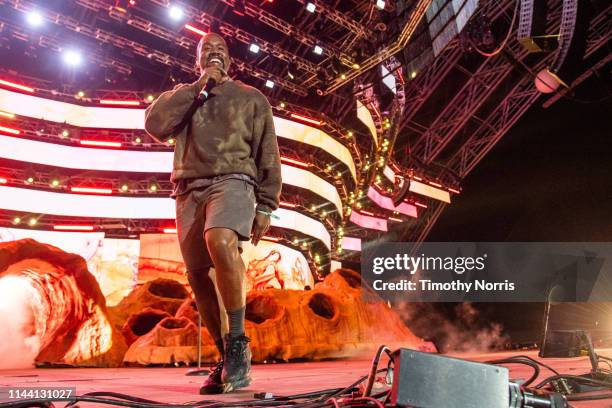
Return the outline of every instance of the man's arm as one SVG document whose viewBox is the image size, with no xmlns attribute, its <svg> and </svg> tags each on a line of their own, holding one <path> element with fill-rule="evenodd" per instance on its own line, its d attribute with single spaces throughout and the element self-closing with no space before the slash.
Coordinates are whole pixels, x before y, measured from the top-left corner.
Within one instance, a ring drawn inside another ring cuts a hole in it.
<svg viewBox="0 0 612 408">
<path fill-rule="evenodd" d="M 258 104 L 258 112 L 255 118 L 256 124 L 255 129 L 261 130 L 261 137 L 258 150 L 255 154 L 255 163 L 257 168 L 258 186 L 256 190 L 257 210 L 269 212 L 276 210 L 279 205 L 282 185 L 280 156 L 274 124 L 272 110 L 267 100 L 262 96 L 263 101 Z"/>
<path fill-rule="evenodd" d="M 163 142 L 172 136 L 178 130 L 177 128 L 192 105 L 200 89 L 199 84 L 199 80 L 191 84 L 183 84 L 176 86 L 173 90 L 162 93 L 153 104 L 148 107 L 145 112 L 145 128 L 146 132 L 158 141 Z"/>
</svg>

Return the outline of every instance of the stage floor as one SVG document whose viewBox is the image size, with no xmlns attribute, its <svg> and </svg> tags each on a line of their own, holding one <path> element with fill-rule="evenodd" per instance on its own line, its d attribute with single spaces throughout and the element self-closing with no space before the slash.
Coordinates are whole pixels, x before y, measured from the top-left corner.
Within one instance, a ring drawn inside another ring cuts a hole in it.
<svg viewBox="0 0 612 408">
<path fill-rule="evenodd" d="M 250 387 L 235 393 L 218 396 L 199 396 L 198 390 L 203 377 L 186 376 L 187 368 L 129 368 L 107 369 L 96 368 L 78 369 L 69 368 L 55 369 L 34 369 L 4 370 L 0 371 L 0 387 L 76 387 L 78 394 L 96 391 L 108 391 L 129 394 L 166 403 L 181 403 L 206 399 L 212 399 L 222 401 L 231 401 L 253 399 L 254 392 L 269 392 L 280 395 L 286 395 L 347 386 L 368 372 L 371 358 L 359 358 L 350 360 L 256 365 L 253 369 L 253 382 Z M 588 372 L 590 365 L 587 357 L 567 359 L 545 359 L 544 362 L 562 373 L 579 375 Z M 533 351 L 523 352 L 509 352 L 478 354 L 456 354 L 452 356 L 478 361 L 497 359 L 522 354 L 537 358 L 537 353 Z M 611 408 L 612 400 L 602 401 L 580 402 L 571 403 L 574 407 Z M 511 378 L 527 378 L 531 372 L 529 366 L 511 365 Z M 598 350 L 601 355 L 612 357 L 612 349 Z M 551 375 L 546 369 L 541 369 L 540 378 L 542 379 Z M 108 406 L 95 404 L 79 403 L 79 407 Z M 56 406 L 64 406 L 63 402 Z"/>
</svg>

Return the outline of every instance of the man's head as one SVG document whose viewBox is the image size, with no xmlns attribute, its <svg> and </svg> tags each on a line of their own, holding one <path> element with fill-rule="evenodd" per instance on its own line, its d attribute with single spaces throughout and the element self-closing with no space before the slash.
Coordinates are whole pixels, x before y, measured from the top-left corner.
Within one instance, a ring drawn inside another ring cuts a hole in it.
<svg viewBox="0 0 612 408">
<path fill-rule="evenodd" d="M 201 38 L 197 48 L 197 59 L 196 63 L 200 70 L 208 66 L 218 66 L 226 72 L 228 72 L 230 64 L 229 50 L 223 37 L 215 33 L 208 33 Z"/>
</svg>

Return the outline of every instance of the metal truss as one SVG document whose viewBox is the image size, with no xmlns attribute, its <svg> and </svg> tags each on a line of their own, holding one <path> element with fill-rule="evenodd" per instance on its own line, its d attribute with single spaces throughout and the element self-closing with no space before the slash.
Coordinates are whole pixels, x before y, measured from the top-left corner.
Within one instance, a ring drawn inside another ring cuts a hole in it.
<svg viewBox="0 0 612 408">
<path fill-rule="evenodd" d="M 316 73 L 317 69 L 316 65 L 296 55 L 292 54 L 275 44 L 267 41 L 253 34 L 247 32 L 222 20 L 189 5 L 182 5 L 184 13 L 194 21 L 201 23 L 208 29 L 217 23 L 223 35 L 234 38 L 243 43 L 249 45 L 254 42 L 259 46 L 261 50 L 283 61 L 295 63 L 298 68 L 309 73 Z M 185 42 L 188 49 L 192 49 L 196 42 L 183 36 L 178 36 L 162 27 L 153 25 L 150 21 L 131 15 L 127 15 L 116 9 L 112 9 L 108 11 L 112 18 L 117 18 L 128 24 L 148 32 L 162 30 L 168 32 L 163 35 L 172 34 L 167 39 L 172 42 L 174 36 L 174 42 Z M 167 2 L 155 0 L 150 1 L 161 6 L 166 6 Z M 77 0 L 79 3 L 84 2 L 89 2 L 104 3 L 97 0 Z"/>
<path fill-rule="evenodd" d="M 403 49 L 407 44 L 415 30 L 418 24 L 424 15 L 432 0 L 418 0 L 411 14 L 398 38 L 390 45 L 384 48 L 375 55 L 360 63 L 360 68 L 347 72 L 344 78 L 340 77 L 335 79 L 331 84 L 324 92 L 326 94 L 332 93 L 340 87 L 363 74 Z"/>
<path fill-rule="evenodd" d="M 255 18 L 262 23 L 295 40 L 311 48 L 318 44 L 323 46 L 335 55 L 349 59 L 344 50 L 332 44 L 324 44 L 316 38 L 302 31 L 288 22 L 279 18 L 263 9 L 246 1 L 245 11 L 248 16 Z M 224 3 L 235 8 L 236 0 L 220 0 Z M 169 2 L 162 0 L 150 0 L 166 6 Z"/>
<path fill-rule="evenodd" d="M 529 53 L 513 36 L 506 46 L 505 53 L 511 55 L 509 61 L 504 53 L 485 59 L 475 73 L 466 72 L 469 76 L 468 80 L 429 127 L 423 132 L 419 132 L 415 126 L 413 130 L 421 134 L 413 146 L 413 153 L 422 163 L 429 164 L 434 160 L 497 88 L 514 70 L 513 60 L 521 60 Z M 554 29 L 559 22 L 554 18 L 549 24 L 549 29 Z"/>
<path fill-rule="evenodd" d="M 463 178 L 467 175 L 536 100 L 541 94 L 534 88 L 533 79 L 530 75 L 525 77 L 515 85 L 502 102 L 493 110 L 453 157 L 448 161 L 448 166 L 456 172 Z M 599 25 L 607 25 L 607 31 L 611 34 L 609 25 L 602 19 L 597 19 L 593 23 L 589 37 L 599 35 Z M 586 51 L 586 55 L 590 55 L 606 43 L 590 41 L 590 47 Z M 542 62 L 534 68 L 535 72 L 545 66 Z"/>
<path fill-rule="evenodd" d="M 34 34 L 12 24 L 6 21 L 0 21 L 0 32 L 6 32 L 18 39 L 24 41 L 31 41 L 42 47 L 47 48 L 59 53 L 63 50 L 63 43 L 54 38 L 38 33 Z M 131 66 L 113 58 L 99 56 L 98 54 L 91 52 L 87 52 L 87 58 L 94 63 L 102 67 L 113 69 L 122 74 L 127 75 L 131 74 L 132 70 Z"/>
<path fill-rule="evenodd" d="M 416 114 L 423 105 L 434 92 L 447 75 L 458 62 L 464 54 L 464 50 L 459 45 L 459 40 L 456 38 L 449 43 L 444 49 L 441 54 L 436 57 L 429 66 L 417 75 L 414 80 L 410 81 L 407 87 L 406 109 L 399 125 L 399 131 L 406 127 L 412 120 Z M 504 0 L 493 7 L 494 2 L 490 2 L 483 6 L 483 13 L 490 16 L 492 21 L 494 21 L 501 17 L 504 12 L 511 9 L 514 2 L 513 0 Z"/>
<path fill-rule="evenodd" d="M 126 49 L 137 55 L 165 65 L 177 68 L 187 73 L 198 76 L 193 62 L 187 63 L 175 57 L 105 30 L 87 25 L 69 16 L 47 11 L 46 13 L 47 19 L 55 24 L 60 25 L 72 31 L 89 37 L 103 43 L 108 43 L 119 49 Z M 269 79 L 289 91 L 301 96 L 307 96 L 307 91 L 301 87 L 261 68 L 256 68 L 244 62 L 234 58 L 236 68 L 256 78 Z M 164 39 L 172 39 L 180 46 L 184 48 L 195 47 L 195 41 L 171 32 L 150 22 L 135 19 L 134 27 L 143 29 Z M 21 12 L 33 9 L 33 5 L 20 0 L 2 0 Z M 89 8 L 96 7 L 101 8 L 104 3 L 94 0 L 79 0 L 79 4 L 87 2 Z M 116 19 L 120 16 L 125 16 L 125 22 L 132 21 L 123 13 L 111 8 L 108 15 Z M 118 68 L 125 66 L 129 67 L 129 70 L 121 70 L 116 68 L 120 73 L 130 74 L 132 68 L 122 63 Z M 90 54 L 92 59 L 96 62 L 101 59 L 94 54 Z M 61 51 L 61 46 L 51 47 L 57 51 Z M 108 3 L 104 8 L 108 9 Z"/>
</svg>

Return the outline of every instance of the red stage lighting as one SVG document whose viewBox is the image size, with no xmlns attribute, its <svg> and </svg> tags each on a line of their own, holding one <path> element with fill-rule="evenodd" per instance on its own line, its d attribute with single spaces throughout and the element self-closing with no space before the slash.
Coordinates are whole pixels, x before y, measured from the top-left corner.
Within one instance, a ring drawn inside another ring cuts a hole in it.
<svg viewBox="0 0 612 408">
<path fill-rule="evenodd" d="M 54 224 L 53 229 L 59 231 L 92 231 L 94 230 L 94 226 L 90 225 L 55 225 Z"/>
<path fill-rule="evenodd" d="M 100 100 L 100 104 L 105 105 L 113 105 L 132 106 L 138 106 L 140 105 L 140 101 L 132 100 Z"/>
<path fill-rule="evenodd" d="M 79 187 L 71 187 L 71 192 L 77 193 L 96 194 L 102 194 L 107 195 L 112 194 L 112 189 L 101 188 Z"/>
<path fill-rule="evenodd" d="M 280 202 L 279 204 L 281 207 L 296 208 L 297 205 L 293 203 L 284 202 Z"/>
<path fill-rule="evenodd" d="M 2 116 L 10 119 L 14 119 L 15 115 L 15 114 L 8 112 L 0 111 L 0 116 Z"/>
<path fill-rule="evenodd" d="M 403 222 L 403 220 L 393 217 L 389 217 L 388 220 L 398 222 Z"/>
<path fill-rule="evenodd" d="M 186 29 L 201 36 L 203 36 L 207 34 L 206 32 L 190 24 L 185 24 L 185 29 Z"/>
<path fill-rule="evenodd" d="M 5 184 L 9 181 L 5 178 L 1 178 L 0 176 L 0 184 Z"/>
<path fill-rule="evenodd" d="M 121 142 L 98 141 L 91 140 L 80 140 L 80 144 L 86 146 L 93 146 L 110 147 L 114 147 L 118 148 L 122 146 Z"/>
<path fill-rule="evenodd" d="M 261 239 L 263 240 L 275 242 L 279 242 L 280 239 L 276 237 L 264 236 Z"/>
<path fill-rule="evenodd" d="M 448 192 L 449 191 L 456 194 L 460 194 L 460 191 L 456 189 L 452 188 L 448 188 Z"/>
<path fill-rule="evenodd" d="M 298 114 L 292 113 L 291 112 L 290 117 L 296 119 L 309 123 L 313 124 L 318 126 L 322 124 L 322 122 L 318 120 L 303 116 Z"/>
<path fill-rule="evenodd" d="M 31 93 L 34 93 L 34 88 L 29 87 L 15 83 L 0 79 L 0 85 L 24 91 Z"/>
<path fill-rule="evenodd" d="M 164 233 L 169 234 L 173 234 L 177 233 L 177 229 L 175 228 L 164 228 L 163 231 Z"/>
<path fill-rule="evenodd" d="M 9 134 L 18 135 L 22 132 L 20 130 L 7 127 L 3 126 L 0 126 L 0 132 Z"/>
<path fill-rule="evenodd" d="M 308 163 L 297 160 L 285 157 L 281 157 L 281 161 L 284 162 L 288 163 L 293 164 L 304 167 L 308 167 L 311 165 Z"/>
<path fill-rule="evenodd" d="M 422 208 L 427 208 L 429 207 L 425 204 L 418 202 L 417 203 L 415 200 L 414 205 Z"/>
<path fill-rule="evenodd" d="M 430 181 L 429 180 L 429 184 L 435 187 L 441 188 L 442 186 L 442 185 L 436 182 Z"/>
</svg>

